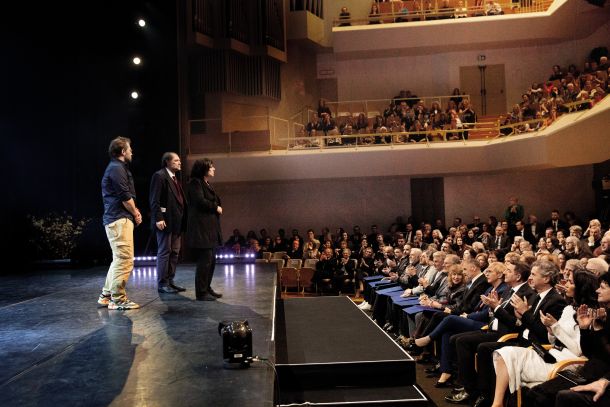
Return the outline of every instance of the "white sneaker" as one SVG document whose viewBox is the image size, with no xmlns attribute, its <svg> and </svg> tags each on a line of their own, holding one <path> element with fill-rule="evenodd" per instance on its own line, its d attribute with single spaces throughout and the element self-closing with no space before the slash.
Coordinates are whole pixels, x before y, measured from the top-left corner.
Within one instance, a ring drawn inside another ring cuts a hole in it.
<svg viewBox="0 0 610 407">
<path fill-rule="evenodd" d="M 108 307 L 109 310 L 121 310 L 138 309 L 139 305 L 130 300 L 126 299 L 122 301 L 116 301 L 110 300 Z"/>
<path fill-rule="evenodd" d="M 111 295 L 110 294 L 106 295 L 102 293 L 98 298 L 97 303 L 100 305 L 107 307 L 109 304 L 111 299 Z"/>
<path fill-rule="evenodd" d="M 368 304 L 366 301 L 364 301 L 358 305 L 357 306 L 358 308 L 362 308 Z"/>
<path fill-rule="evenodd" d="M 360 309 L 364 311 L 368 311 L 372 309 L 372 306 L 371 305 L 367 303 L 365 306 L 360 308 Z"/>
</svg>

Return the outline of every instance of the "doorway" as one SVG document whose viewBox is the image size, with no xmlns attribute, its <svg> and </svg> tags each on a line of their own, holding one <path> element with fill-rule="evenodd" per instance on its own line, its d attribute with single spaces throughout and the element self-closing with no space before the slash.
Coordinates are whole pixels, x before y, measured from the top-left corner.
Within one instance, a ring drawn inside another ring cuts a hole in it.
<svg viewBox="0 0 610 407">
<path fill-rule="evenodd" d="M 490 65 L 468 66 L 460 67 L 460 88 L 463 93 L 470 95 L 471 100 L 471 104 L 479 116 L 494 115 L 502 114 L 507 112 L 505 88 L 505 69 L 504 64 L 499 64 L 495 65 Z"/>
</svg>

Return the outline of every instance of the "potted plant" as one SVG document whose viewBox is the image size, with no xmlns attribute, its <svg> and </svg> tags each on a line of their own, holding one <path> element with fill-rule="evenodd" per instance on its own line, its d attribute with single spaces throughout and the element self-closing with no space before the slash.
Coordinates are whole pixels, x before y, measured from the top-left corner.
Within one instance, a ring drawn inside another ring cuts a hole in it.
<svg viewBox="0 0 610 407">
<path fill-rule="evenodd" d="M 30 242 L 33 246 L 39 263 L 56 264 L 65 264 L 70 263 L 71 255 L 77 244 L 79 238 L 90 219 L 84 218 L 77 219 L 64 212 L 60 214 L 54 212 L 41 217 L 31 215 L 28 216 L 32 230 Z"/>
</svg>

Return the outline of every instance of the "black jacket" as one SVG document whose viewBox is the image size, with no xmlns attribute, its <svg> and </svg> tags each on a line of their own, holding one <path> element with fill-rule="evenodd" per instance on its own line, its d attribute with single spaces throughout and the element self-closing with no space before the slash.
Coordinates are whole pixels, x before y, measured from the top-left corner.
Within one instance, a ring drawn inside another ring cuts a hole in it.
<svg viewBox="0 0 610 407">
<path fill-rule="evenodd" d="M 216 210 L 221 204 L 220 199 L 212 187 L 202 180 L 192 178 L 187 187 L 188 219 L 186 237 L 186 244 L 192 248 L 214 248 L 223 244 L 219 215 Z"/>
<path fill-rule="evenodd" d="M 457 315 L 464 313 L 469 313 L 473 312 L 476 308 L 480 300 L 480 296 L 490 287 L 490 285 L 484 275 L 479 276 L 470 288 L 465 290 L 463 296 L 461 303 L 461 306 L 456 308 L 452 310 L 452 314 Z"/>
<path fill-rule="evenodd" d="M 524 330 L 529 328 L 529 333 L 528 337 L 530 340 L 534 339 L 541 343 L 547 343 L 548 341 L 547 329 L 540 319 L 540 311 L 546 314 L 551 314 L 555 319 L 559 320 L 564 309 L 567 304 L 563 297 L 556 289 L 552 288 L 544 298 L 534 314 L 534 303 L 536 295 L 532 296 L 527 303 L 532 307 L 522 315 L 521 321 L 522 323 L 520 336 Z"/>
<path fill-rule="evenodd" d="M 520 330 L 517 324 L 517 318 L 514 313 L 514 307 L 510 304 L 510 300 L 509 296 L 510 290 L 508 290 L 503 302 L 508 301 L 506 305 L 499 308 L 494 313 L 494 318 L 498 320 L 497 332 L 501 335 L 509 333 L 515 333 Z M 537 293 L 526 283 L 524 283 L 515 294 L 521 298 L 525 297 L 529 301 Z"/>
<path fill-rule="evenodd" d="M 156 222 L 164 220 L 167 224 L 164 230 L 174 234 L 180 234 L 186 230 L 187 210 L 187 201 L 182 190 L 177 188 L 175 182 L 171 179 L 167 170 L 164 168 L 153 174 L 151 181 L 149 202 L 151 211 L 151 228 L 157 232 Z"/>
</svg>

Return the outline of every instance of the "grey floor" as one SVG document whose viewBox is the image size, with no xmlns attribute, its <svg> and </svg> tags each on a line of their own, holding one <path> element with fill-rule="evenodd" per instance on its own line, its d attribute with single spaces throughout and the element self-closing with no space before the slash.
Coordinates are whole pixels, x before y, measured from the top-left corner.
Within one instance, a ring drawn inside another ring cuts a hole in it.
<svg viewBox="0 0 610 407">
<path fill-rule="evenodd" d="M 26 275 L 0 277 L 0 389 L 3 406 L 273 406 L 273 369 L 260 362 L 247 369 L 224 369 L 222 358 L 222 340 L 218 333 L 218 322 L 247 319 L 253 331 L 254 354 L 264 358 L 275 357 L 271 338 L 275 268 L 262 265 L 217 265 L 213 288 L 225 295 L 217 302 L 194 301 L 194 266 L 179 266 L 175 282 L 188 288 L 184 293 L 159 295 L 156 290 L 156 271 L 154 267 L 136 267 L 127 286 L 129 298 L 141 305 L 139 310 L 113 311 L 97 306 L 96 301 L 105 277 L 106 269 L 43 271 Z"/>
</svg>

